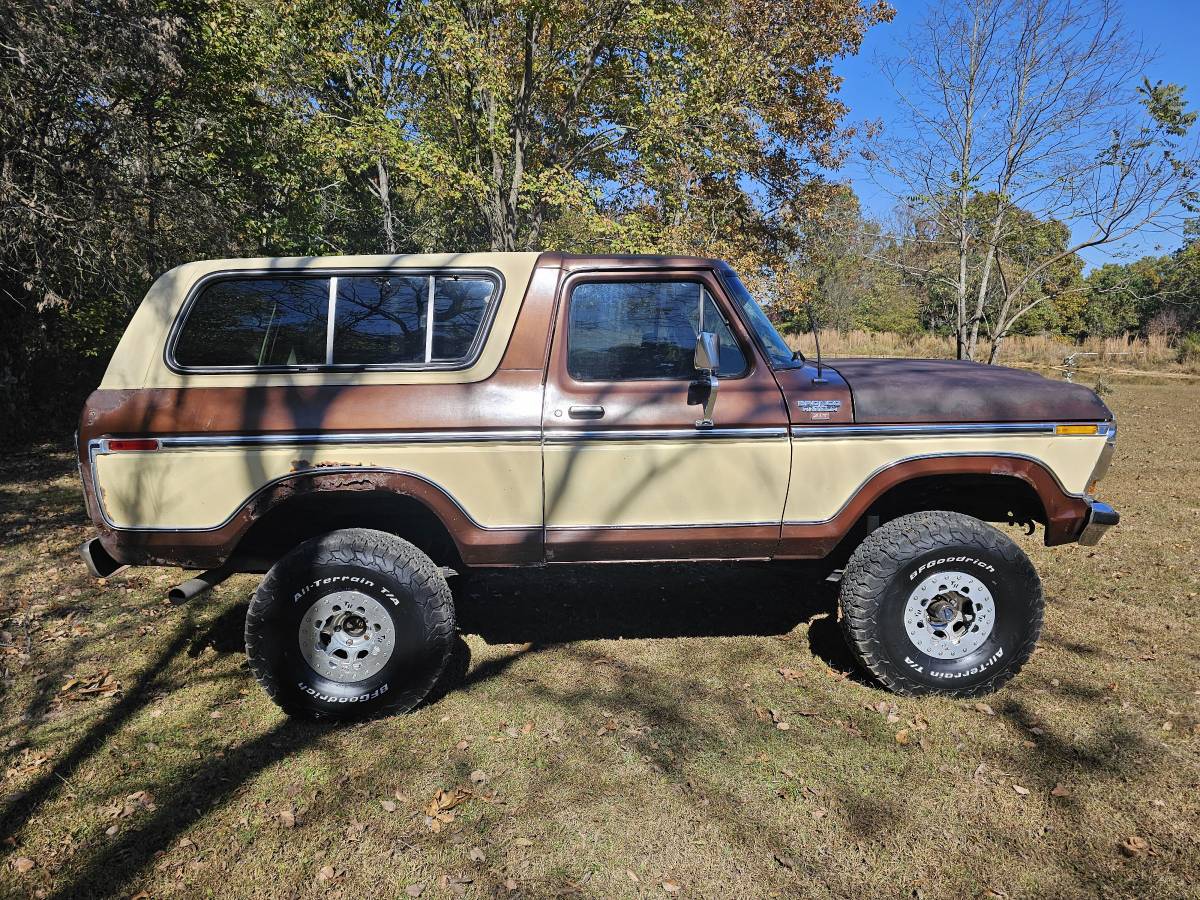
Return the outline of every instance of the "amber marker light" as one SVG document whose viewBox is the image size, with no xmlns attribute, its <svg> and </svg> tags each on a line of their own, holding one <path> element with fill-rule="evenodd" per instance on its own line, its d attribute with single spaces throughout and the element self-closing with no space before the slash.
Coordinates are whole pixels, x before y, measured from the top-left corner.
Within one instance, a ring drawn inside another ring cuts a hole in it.
<svg viewBox="0 0 1200 900">
<path fill-rule="evenodd" d="M 1099 426 L 1095 424 L 1057 424 L 1055 430 L 1056 435 L 1095 435 L 1099 433 Z"/>
</svg>

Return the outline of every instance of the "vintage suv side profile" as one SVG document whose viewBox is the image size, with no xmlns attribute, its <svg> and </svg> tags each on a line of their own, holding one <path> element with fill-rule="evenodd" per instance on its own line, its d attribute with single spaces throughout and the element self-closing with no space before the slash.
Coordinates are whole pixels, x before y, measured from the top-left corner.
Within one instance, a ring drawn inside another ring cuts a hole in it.
<svg viewBox="0 0 1200 900">
<path fill-rule="evenodd" d="M 892 691 L 976 696 L 998 688 L 1028 660 L 1042 627 L 1043 595 L 1038 575 L 1018 545 L 986 521 L 1043 526 L 1045 544 L 1094 543 L 1119 516 L 1094 496 L 1114 451 L 1114 417 L 1092 390 L 1017 370 L 949 360 L 808 360 L 788 347 L 728 264 L 701 258 L 502 253 L 215 260 L 185 264 L 162 275 L 149 290 L 82 413 L 77 446 L 85 501 L 98 533 L 81 551 L 93 574 L 103 577 L 128 564 L 210 569 L 178 590 L 184 597 L 234 571 L 265 572 L 246 617 L 246 642 L 253 672 L 272 698 L 291 713 L 340 718 L 415 707 L 441 682 L 457 635 L 448 574 L 477 567 L 653 560 L 822 559 L 842 568 L 840 607 L 843 630 L 862 667 Z"/>
</svg>

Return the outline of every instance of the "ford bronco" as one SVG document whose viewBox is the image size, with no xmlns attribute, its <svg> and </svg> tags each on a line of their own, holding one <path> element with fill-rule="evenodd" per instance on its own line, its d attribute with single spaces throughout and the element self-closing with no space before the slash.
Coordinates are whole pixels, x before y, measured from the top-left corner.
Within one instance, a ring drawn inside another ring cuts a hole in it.
<svg viewBox="0 0 1200 900">
<path fill-rule="evenodd" d="M 185 598 L 234 571 L 266 573 L 247 611 L 246 644 L 253 671 L 270 696 L 288 712 L 337 718 L 413 708 L 441 681 L 457 637 L 449 575 L 481 567 L 657 560 L 823 559 L 841 570 L 840 617 L 849 645 L 865 670 L 894 692 L 978 696 L 1006 683 L 1030 657 L 1042 626 L 1043 596 L 1038 576 L 1017 543 L 986 522 L 1042 526 L 1046 545 L 1094 544 L 1119 516 L 1094 496 L 1114 451 L 1114 416 L 1092 390 L 1014 369 L 948 360 L 807 359 L 786 344 L 729 265 L 701 258 L 484 253 L 202 261 L 173 268 L 152 285 L 82 413 L 77 445 L 87 510 L 99 533 L 81 549 L 92 574 L 103 577 L 126 565 L 209 569 L 177 590 Z"/>
</svg>

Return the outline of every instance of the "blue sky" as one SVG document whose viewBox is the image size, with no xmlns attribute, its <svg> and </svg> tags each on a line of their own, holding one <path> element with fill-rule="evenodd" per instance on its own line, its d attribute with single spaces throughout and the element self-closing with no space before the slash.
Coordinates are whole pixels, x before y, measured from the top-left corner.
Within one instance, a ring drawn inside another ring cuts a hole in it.
<svg viewBox="0 0 1200 900">
<path fill-rule="evenodd" d="M 1148 49 L 1158 57 L 1145 73 L 1152 81 L 1176 82 L 1186 86 L 1190 109 L 1200 109 L 1200 3 L 1158 0 L 1136 3 L 1126 1 L 1122 5 L 1123 17 Z M 879 74 L 878 57 L 894 53 L 896 43 L 922 16 L 927 4 L 913 0 L 890 0 L 898 12 L 892 23 L 874 27 L 868 34 L 861 54 L 836 64 L 836 71 L 845 78 L 841 96 L 850 108 L 848 121 L 881 120 L 888 131 L 899 124 L 893 87 Z M 836 177 L 851 182 L 868 214 L 885 215 L 893 203 L 851 160 Z M 1130 240 L 1117 250 L 1121 256 L 1164 253 L 1174 249 L 1182 241 L 1179 236 L 1156 232 Z M 1101 249 L 1084 254 L 1089 267 L 1114 259 L 1114 251 Z"/>
</svg>

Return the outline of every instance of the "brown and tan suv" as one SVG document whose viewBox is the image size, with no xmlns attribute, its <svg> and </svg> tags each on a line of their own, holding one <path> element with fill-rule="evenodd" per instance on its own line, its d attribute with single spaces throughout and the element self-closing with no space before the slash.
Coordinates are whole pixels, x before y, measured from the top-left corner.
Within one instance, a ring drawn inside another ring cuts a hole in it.
<svg viewBox="0 0 1200 900">
<path fill-rule="evenodd" d="M 708 259 L 497 253 L 204 261 L 178 267 L 157 280 L 132 320 L 99 387 L 83 409 L 78 444 L 86 507 L 100 534 L 82 548 L 91 571 L 103 577 L 124 564 L 214 569 L 180 589 L 183 597 L 233 571 L 266 571 L 249 610 L 245 636 L 254 673 L 275 700 L 289 711 L 338 717 L 418 705 L 442 675 L 456 634 L 449 569 L 611 561 L 822 558 L 844 568 L 840 603 L 845 635 L 864 667 L 893 691 L 971 696 L 993 690 L 1015 674 L 1031 653 L 1041 628 L 1043 597 L 1037 574 L 1015 542 L 983 522 L 1041 523 L 1046 544 L 1094 543 L 1118 515 L 1093 496 L 1113 451 L 1113 415 L 1091 390 L 1019 371 L 955 361 L 843 359 L 821 366 L 790 350 L 729 266 Z"/>
</svg>

